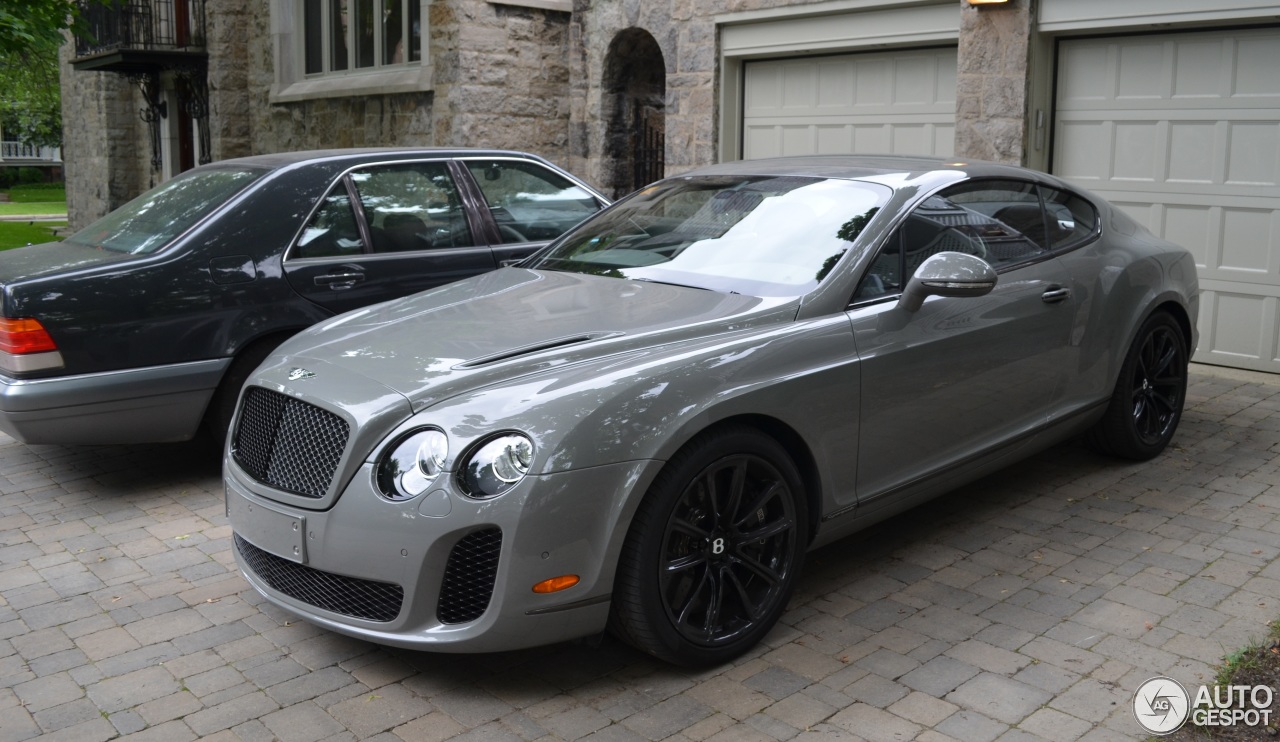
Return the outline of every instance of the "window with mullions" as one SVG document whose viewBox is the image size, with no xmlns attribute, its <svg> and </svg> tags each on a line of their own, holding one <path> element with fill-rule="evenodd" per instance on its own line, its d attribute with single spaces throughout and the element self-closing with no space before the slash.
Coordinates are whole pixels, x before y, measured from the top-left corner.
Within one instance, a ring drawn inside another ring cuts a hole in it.
<svg viewBox="0 0 1280 742">
<path fill-rule="evenodd" d="M 417 63 L 421 62 L 421 4 L 419 0 L 303 0 L 304 71 L 308 76 Z"/>
</svg>

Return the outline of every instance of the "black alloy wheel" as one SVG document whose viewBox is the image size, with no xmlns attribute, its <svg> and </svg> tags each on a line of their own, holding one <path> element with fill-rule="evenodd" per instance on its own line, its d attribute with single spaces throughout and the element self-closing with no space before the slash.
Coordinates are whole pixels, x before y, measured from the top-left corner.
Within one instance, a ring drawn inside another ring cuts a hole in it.
<svg viewBox="0 0 1280 742">
<path fill-rule="evenodd" d="M 1131 379 L 1132 411 L 1134 428 L 1139 439 L 1148 446 L 1157 445 L 1171 437 L 1172 429 L 1179 420 L 1187 378 L 1187 364 L 1180 331 L 1163 325 L 1154 329 L 1143 338 Z"/>
<path fill-rule="evenodd" d="M 1189 357 L 1182 329 L 1169 313 L 1161 311 L 1150 316 L 1142 325 L 1126 355 L 1117 383 L 1104 416 L 1088 434 L 1088 441 L 1101 452 L 1137 460 L 1147 460 L 1159 454 L 1171 441 L 1180 420 L 1185 400 Z"/>
<path fill-rule="evenodd" d="M 685 489 L 669 519 L 663 543 L 659 577 L 661 597 L 667 617 L 679 633 L 691 643 L 707 646 L 725 645 L 753 627 L 777 601 L 793 569 L 794 543 L 798 536 L 793 499 L 780 473 L 765 459 L 752 455 L 727 456 L 703 470 Z"/>
<path fill-rule="evenodd" d="M 615 632 L 640 649 L 677 664 L 702 665 L 726 661 L 749 649 L 769 631 L 786 607 L 807 547 L 803 491 L 797 471 L 787 454 L 774 440 L 750 428 L 735 428 L 696 440 L 670 461 L 643 500 L 623 548 L 611 622 Z"/>
</svg>

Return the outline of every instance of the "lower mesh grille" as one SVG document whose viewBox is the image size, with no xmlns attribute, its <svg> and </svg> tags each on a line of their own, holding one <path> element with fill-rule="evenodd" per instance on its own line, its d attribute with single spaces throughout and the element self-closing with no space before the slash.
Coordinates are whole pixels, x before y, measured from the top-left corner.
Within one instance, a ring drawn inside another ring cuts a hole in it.
<svg viewBox="0 0 1280 742">
<path fill-rule="evenodd" d="M 400 612 L 403 600 L 403 589 L 398 585 L 336 575 L 292 562 L 259 549 L 236 534 L 233 539 L 237 549 L 252 572 L 273 589 L 298 600 L 328 611 L 371 621 L 386 622 L 393 620 Z"/>
<path fill-rule="evenodd" d="M 497 572 L 502 539 L 501 529 L 495 527 L 471 533 L 458 542 L 451 552 L 446 566 L 438 603 L 437 616 L 442 624 L 456 624 L 472 621 L 483 615 L 491 599 Z"/>
<path fill-rule="evenodd" d="M 232 455 L 237 464 L 256 480 L 275 488 L 306 497 L 319 498 L 325 494 L 337 468 L 349 435 L 349 424 L 337 415 L 297 399 L 260 387 L 249 387 L 244 391 L 237 428 L 234 434 Z"/>
</svg>

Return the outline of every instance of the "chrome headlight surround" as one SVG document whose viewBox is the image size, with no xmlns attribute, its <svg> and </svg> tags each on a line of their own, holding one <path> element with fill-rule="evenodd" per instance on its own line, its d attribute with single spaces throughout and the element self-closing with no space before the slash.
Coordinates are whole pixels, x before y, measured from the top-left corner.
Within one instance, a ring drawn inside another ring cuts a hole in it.
<svg viewBox="0 0 1280 742">
<path fill-rule="evenodd" d="M 503 494 L 518 484 L 530 472 L 534 451 L 533 441 L 526 435 L 516 431 L 506 431 L 489 437 L 471 450 L 463 459 L 458 469 L 458 477 L 461 488 L 468 496 L 477 499 L 489 499 Z"/>
<path fill-rule="evenodd" d="M 425 492 L 442 472 L 448 455 L 449 447 L 447 435 L 439 428 L 420 428 L 403 435 L 384 451 L 375 468 L 375 482 L 380 495 L 390 501 L 402 501 L 411 499 Z"/>
</svg>

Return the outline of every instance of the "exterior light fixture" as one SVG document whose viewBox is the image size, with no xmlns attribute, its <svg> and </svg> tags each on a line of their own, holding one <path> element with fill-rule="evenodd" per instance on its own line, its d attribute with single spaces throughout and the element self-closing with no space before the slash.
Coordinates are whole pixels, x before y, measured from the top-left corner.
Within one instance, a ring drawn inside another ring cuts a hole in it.
<svg viewBox="0 0 1280 742">
<path fill-rule="evenodd" d="M 967 0 L 968 4 L 972 6 L 1007 4 L 1009 0 Z"/>
</svg>

